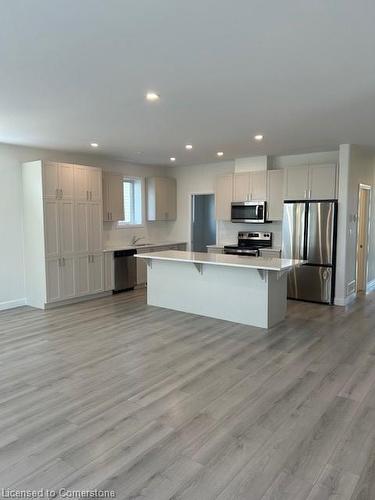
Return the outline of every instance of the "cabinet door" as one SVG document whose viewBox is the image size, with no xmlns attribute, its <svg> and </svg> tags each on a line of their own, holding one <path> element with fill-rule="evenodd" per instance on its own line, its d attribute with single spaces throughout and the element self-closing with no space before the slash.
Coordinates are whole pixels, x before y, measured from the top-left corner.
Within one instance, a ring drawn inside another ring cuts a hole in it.
<svg viewBox="0 0 375 500">
<path fill-rule="evenodd" d="M 166 179 L 161 177 L 157 177 L 155 183 L 155 201 L 156 207 L 155 211 L 156 215 L 156 220 L 160 221 L 164 220 L 168 220 L 168 211 L 169 207 L 168 194 L 168 183 Z"/>
<path fill-rule="evenodd" d="M 238 174 L 234 174 L 233 179 L 233 201 L 241 202 L 242 201 L 246 201 L 250 199 L 250 173 L 240 173 Z"/>
<path fill-rule="evenodd" d="M 177 192 L 176 179 L 172 178 L 167 178 L 167 183 L 166 181 L 167 189 L 167 198 L 168 202 L 167 211 L 167 219 L 170 220 L 176 220 L 177 216 Z"/>
<path fill-rule="evenodd" d="M 123 221 L 125 217 L 124 216 L 124 197 L 123 176 L 119 175 L 109 175 L 109 200 L 108 204 L 110 213 L 110 221 Z"/>
<path fill-rule="evenodd" d="M 47 303 L 56 301 L 61 299 L 61 287 L 60 264 L 60 259 L 56 258 L 51 259 L 46 259 L 46 297 Z"/>
<path fill-rule="evenodd" d="M 141 285 L 146 283 L 147 281 L 147 264 L 145 260 L 145 259 L 136 258 L 137 272 L 137 285 Z"/>
<path fill-rule="evenodd" d="M 90 263 L 89 262 L 89 255 L 80 255 L 76 257 L 76 293 L 78 296 L 87 295 L 90 293 L 89 270 Z"/>
<path fill-rule="evenodd" d="M 268 173 L 268 185 L 267 208 L 267 219 L 271 221 L 275 221 L 282 220 L 283 216 L 284 186 L 284 174 L 283 170 L 269 170 Z"/>
<path fill-rule="evenodd" d="M 43 195 L 45 199 L 58 199 L 58 191 L 59 187 L 58 178 L 58 163 L 51 163 L 45 162 L 47 163 L 43 163 Z"/>
<path fill-rule="evenodd" d="M 56 200 L 52 200 L 46 199 L 44 202 L 44 220 L 45 256 L 47 258 L 57 257 L 59 254 L 59 202 Z"/>
<path fill-rule="evenodd" d="M 74 165 L 74 183 L 75 199 L 79 201 L 89 201 L 89 186 L 88 171 L 88 167 L 80 165 Z"/>
<path fill-rule="evenodd" d="M 267 200 L 267 171 L 251 172 L 251 178 L 250 180 L 251 184 L 251 200 L 262 201 Z"/>
<path fill-rule="evenodd" d="M 74 166 L 69 164 L 59 164 L 58 171 L 58 186 L 60 190 L 60 195 L 62 199 L 69 200 L 73 200 L 74 196 Z"/>
<path fill-rule="evenodd" d="M 89 229 L 88 233 L 89 239 L 89 251 L 92 253 L 102 252 L 102 208 L 100 203 L 93 203 L 88 206 L 89 214 Z"/>
<path fill-rule="evenodd" d="M 75 249 L 74 220 L 74 203 L 70 201 L 63 200 L 59 202 L 59 227 L 60 231 L 59 240 L 59 244 L 60 254 L 63 256 L 68 256 L 73 254 Z"/>
<path fill-rule="evenodd" d="M 103 254 L 97 254 L 91 256 L 91 261 L 89 264 L 89 273 L 90 293 L 98 293 L 104 291 L 104 263 Z"/>
<path fill-rule="evenodd" d="M 89 253 L 89 227 L 90 223 L 89 216 L 89 211 L 90 203 L 83 201 L 79 201 L 76 203 L 75 218 L 75 222 L 76 234 L 75 238 L 76 250 L 77 253 Z"/>
<path fill-rule="evenodd" d="M 89 178 L 88 185 L 89 183 L 90 201 L 97 202 L 102 201 L 102 173 L 101 169 L 97 168 L 90 167 L 87 169 L 88 173 L 88 180 Z"/>
<path fill-rule="evenodd" d="M 309 171 L 308 166 L 298 166 L 294 167 L 290 167 L 285 169 L 285 199 L 290 200 L 303 200 L 308 198 L 308 175 Z"/>
<path fill-rule="evenodd" d="M 327 165 L 317 165 L 309 167 L 309 194 L 310 199 L 316 200 L 327 199 L 337 199 L 336 190 L 336 164 L 329 164 Z"/>
<path fill-rule="evenodd" d="M 76 296 L 75 270 L 74 256 L 70 257 L 61 257 L 62 264 L 60 268 L 61 276 L 61 299 L 67 299 L 72 298 Z"/>
<path fill-rule="evenodd" d="M 110 291 L 114 289 L 114 261 L 113 252 L 106 252 L 104 255 L 104 290 L 106 291 Z"/>
<path fill-rule="evenodd" d="M 231 219 L 231 204 L 233 200 L 233 174 L 219 176 L 216 178 L 215 199 L 215 206 L 216 218 L 217 220 L 230 221 Z"/>
</svg>

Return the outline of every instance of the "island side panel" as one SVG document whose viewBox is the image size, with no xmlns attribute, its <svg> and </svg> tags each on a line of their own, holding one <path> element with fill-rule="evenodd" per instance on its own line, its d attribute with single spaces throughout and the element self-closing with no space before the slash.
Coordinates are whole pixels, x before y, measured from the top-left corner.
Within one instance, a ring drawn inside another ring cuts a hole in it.
<svg viewBox="0 0 375 500">
<path fill-rule="evenodd" d="M 281 273 L 272 271 L 269 271 L 268 276 L 268 329 L 277 324 L 285 318 L 287 310 L 287 273 L 285 272 Z"/>
<path fill-rule="evenodd" d="M 269 328 L 269 308 L 268 304 L 269 296 L 268 271 L 262 272 L 263 278 L 256 269 L 219 266 L 202 264 L 202 274 L 193 263 L 156 260 L 152 260 L 148 267 L 147 290 L 147 299 L 149 305 L 167 308 L 264 328 Z"/>
</svg>

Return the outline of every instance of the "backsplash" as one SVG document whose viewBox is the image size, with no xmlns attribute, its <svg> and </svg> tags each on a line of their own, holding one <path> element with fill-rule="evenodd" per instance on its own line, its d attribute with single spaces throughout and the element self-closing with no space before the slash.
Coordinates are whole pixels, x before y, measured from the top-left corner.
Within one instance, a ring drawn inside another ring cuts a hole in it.
<svg viewBox="0 0 375 500">
<path fill-rule="evenodd" d="M 217 228 L 217 244 L 226 244 L 237 243 L 238 231 L 254 231 L 271 232 L 273 237 L 272 246 L 281 248 L 282 236 L 282 221 L 263 224 L 244 224 L 219 221 Z"/>
<path fill-rule="evenodd" d="M 104 247 L 108 247 L 119 244 L 129 244 L 134 236 L 137 237 L 142 237 L 142 242 L 156 243 L 170 240 L 171 222 L 167 221 L 157 221 L 159 222 L 147 223 L 142 226 L 128 227 L 118 227 L 116 222 L 104 222 L 103 227 L 103 239 Z"/>
</svg>

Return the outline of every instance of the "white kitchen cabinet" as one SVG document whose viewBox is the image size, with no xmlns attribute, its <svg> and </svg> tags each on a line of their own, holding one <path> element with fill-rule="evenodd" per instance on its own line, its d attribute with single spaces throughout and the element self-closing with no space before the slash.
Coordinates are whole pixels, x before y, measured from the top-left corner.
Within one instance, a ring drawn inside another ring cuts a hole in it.
<svg viewBox="0 0 375 500">
<path fill-rule="evenodd" d="M 124 179 L 122 175 L 106 173 L 103 176 L 103 221 L 120 221 L 124 220 L 124 202 L 123 183 Z"/>
<path fill-rule="evenodd" d="M 104 260 L 102 250 L 102 230 L 101 169 L 94 168 L 92 173 L 89 167 L 38 161 L 23 164 L 24 221 L 27 229 L 24 233 L 25 244 L 26 294 L 27 304 L 37 307 L 44 308 L 48 303 L 62 301 L 84 295 L 101 292 L 104 288 Z"/>
<path fill-rule="evenodd" d="M 293 167 L 285 168 L 285 200 L 302 200 L 337 199 L 336 181 L 337 169 L 336 164 L 328 164 L 326 165 L 316 165 Z"/>
<path fill-rule="evenodd" d="M 146 283 L 147 281 L 147 264 L 145 260 L 137 258 L 136 260 L 137 272 L 137 285 L 142 285 Z"/>
<path fill-rule="evenodd" d="M 152 177 L 147 179 L 147 221 L 165 221 L 176 220 L 177 216 L 177 194 L 176 179 L 167 177 Z"/>
<path fill-rule="evenodd" d="M 114 289 L 114 257 L 113 252 L 108 252 L 104 253 L 104 290 L 106 291 L 110 291 Z"/>
<path fill-rule="evenodd" d="M 247 173 L 242 173 L 234 174 L 233 181 L 233 201 L 237 202 L 241 202 L 245 201 L 250 200 L 251 182 L 251 178 L 250 173 L 246 172 Z"/>
<path fill-rule="evenodd" d="M 267 171 L 255 171 L 253 172 L 235 173 L 234 176 L 233 201 L 241 202 L 254 200 L 255 201 L 261 201 L 266 200 L 267 194 Z"/>
<path fill-rule="evenodd" d="M 308 199 L 309 179 L 309 166 L 299 166 L 297 167 L 291 167 L 285 169 L 285 200 L 299 200 Z"/>
<path fill-rule="evenodd" d="M 233 174 L 228 174 L 216 177 L 215 194 L 215 212 L 217 220 L 227 221 L 231 221 L 231 204 L 233 200 Z"/>
<path fill-rule="evenodd" d="M 267 220 L 272 221 L 277 221 L 282 220 L 283 216 L 284 194 L 284 170 L 269 170 L 267 173 L 268 180 L 267 199 Z"/>
<path fill-rule="evenodd" d="M 102 292 L 104 289 L 104 257 L 102 253 L 98 254 L 94 254 L 90 256 L 89 265 L 89 289 L 91 294 Z"/>
<path fill-rule="evenodd" d="M 50 162 L 45 162 L 42 173 L 43 177 L 43 195 L 45 199 L 58 199 L 73 200 L 74 196 L 74 176 L 73 171 L 70 165 Z"/>
<path fill-rule="evenodd" d="M 314 165 L 309 167 L 309 198 L 313 200 L 320 199 L 337 199 L 336 190 L 336 164 L 329 164 L 327 165 Z"/>
</svg>

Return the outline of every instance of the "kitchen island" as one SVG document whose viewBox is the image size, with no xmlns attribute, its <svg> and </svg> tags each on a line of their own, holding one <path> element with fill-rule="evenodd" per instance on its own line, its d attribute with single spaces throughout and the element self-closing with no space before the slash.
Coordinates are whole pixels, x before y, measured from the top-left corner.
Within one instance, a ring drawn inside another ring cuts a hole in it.
<svg viewBox="0 0 375 500">
<path fill-rule="evenodd" d="M 297 266 L 302 265 L 304 261 L 286 259 L 189 252 L 174 250 L 136 255 L 136 258 L 147 260 L 147 303 L 151 305 L 230 321 L 265 328 L 269 328 L 285 319 L 287 304 L 287 272 Z"/>
</svg>

